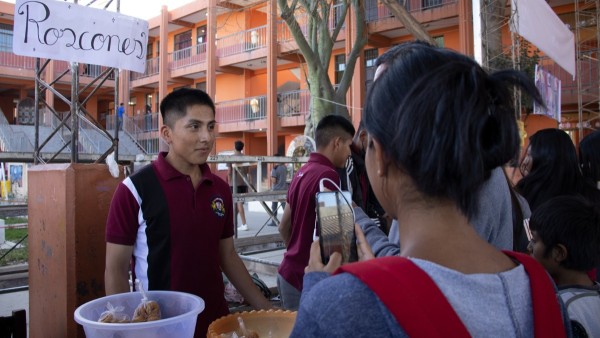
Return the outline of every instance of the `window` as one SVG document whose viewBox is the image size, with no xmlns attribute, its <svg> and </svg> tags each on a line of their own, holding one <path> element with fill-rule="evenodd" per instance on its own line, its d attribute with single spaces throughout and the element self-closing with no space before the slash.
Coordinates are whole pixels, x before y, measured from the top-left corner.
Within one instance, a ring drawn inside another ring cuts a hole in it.
<svg viewBox="0 0 600 338">
<path fill-rule="evenodd" d="M 373 49 L 365 50 L 364 54 L 365 56 L 365 65 L 367 68 L 376 66 L 375 65 L 375 63 L 378 56 L 378 49 L 374 48 L 376 49 Z"/>
<path fill-rule="evenodd" d="M 185 58 L 189 58 L 191 54 L 192 36 L 192 31 L 190 30 L 183 33 L 178 34 L 174 36 L 174 47 L 173 60 L 180 60 Z"/>
<path fill-rule="evenodd" d="M 153 45 L 150 41 L 150 43 L 148 43 L 147 48 L 147 52 L 146 59 L 149 60 L 147 59 L 152 59 L 153 51 Z"/>
<path fill-rule="evenodd" d="M 197 28 L 196 37 L 197 35 L 197 44 L 206 43 L 207 37 L 207 27 L 206 25 L 202 25 Z"/>
<path fill-rule="evenodd" d="M 4 24 L 0 23 L 0 52 L 12 52 L 13 36 L 13 26 L 8 24 Z"/>
<path fill-rule="evenodd" d="M 160 55 L 160 41 L 157 41 L 156 44 L 156 56 L 159 57 Z"/>
<path fill-rule="evenodd" d="M 335 83 L 336 85 L 340 83 L 344 73 L 345 69 L 345 65 L 346 59 L 345 54 L 340 54 L 335 56 Z"/>
<path fill-rule="evenodd" d="M 439 36 L 433 37 L 433 39 L 435 42 L 437 46 L 443 48 L 444 46 L 444 36 L 443 35 Z"/>
<path fill-rule="evenodd" d="M 422 0 L 422 5 L 423 9 L 426 9 L 442 5 L 442 0 Z"/>
<path fill-rule="evenodd" d="M 365 60 L 366 82 L 366 86 L 368 90 L 370 86 L 373 81 L 376 68 L 375 66 L 376 60 L 378 56 L 378 49 L 374 48 L 376 49 L 373 49 L 365 50 L 364 55 Z"/>
<path fill-rule="evenodd" d="M 174 36 L 174 51 L 176 51 L 191 47 L 192 41 L 192 31 L 190 30 L 185 32 L 178 34 Z"/>
</svg>

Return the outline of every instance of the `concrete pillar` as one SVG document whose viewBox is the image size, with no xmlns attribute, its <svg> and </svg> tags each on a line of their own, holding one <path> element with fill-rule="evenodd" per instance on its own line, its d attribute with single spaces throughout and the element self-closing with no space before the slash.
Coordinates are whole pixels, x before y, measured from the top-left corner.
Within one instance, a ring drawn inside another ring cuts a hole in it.
<svg viewBox="0 0 600 338">
<path fill-rule="evenodd" d="M 267 155 L 272 156 L 277 152 L 278 146 L 278 136 L 279 119 L 277 109 L 277 54 L 278 50 L 277 35 L 277 5 L 276 1 L 269 1 L 267 4 L 267 44 L 268 48 L 267 59 L 267 100 L 266 104 L 267 114 Z"/>
<path fill-rule="evenodd" d="M 28 191 L 29 239 L 29 291 L 30 337 L 61 338 L 85 337 L 83 330 L 74 320 L 74 312 L 77 307 L 87 302 L 104 296 L 105 238 L 105 224 L 112 195 L 122 178 L 113 178 L 104 164 L 49 164 L 34 166 L 30 169 Z"/>
<path fill-rule="evenodd" d="M 459 38 L 459 52 L 460 52 L 466 55 L 473 56 L 474 54 L 474 48 L 473 25 L 473 15 L 472 2 L 467 0 L 458 0 Z"/>
<path fill-rule="evenodd" d="M 169 18 L 169 14 L 167 6 L 161 6 L 161 20 L 159 28 L 160 43 L 159 76 L 159 84 L 158 88 L 159 104 L 168 93 L 168 82 L 170 78 L 170 71 L 168 68 L 168 36 Z M 168 151 L 168 147 L 166 147 L 164 142 L 159 141 L 159 151 Z M 159 117 L 159 131 L 163 124 L 162 118 Z"/>
</svg>

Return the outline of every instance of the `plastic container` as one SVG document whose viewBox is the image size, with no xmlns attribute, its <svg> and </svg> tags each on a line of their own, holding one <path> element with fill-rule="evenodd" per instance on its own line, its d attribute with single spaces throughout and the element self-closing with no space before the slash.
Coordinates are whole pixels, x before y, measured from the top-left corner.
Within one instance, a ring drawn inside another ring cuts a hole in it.
<svg viewBox="0 0 600 338">
<path fill-rule="evenodd" d="M 124 312 L 131 317 L 135 309 L 140 303 L 142 296 L 139 292 L 133 292 L 111 295 L 88 302 L 78 307 L 74 314 L 75 321 L 83 326 L 87 338 L 155 338 L 164 337 L 193 338 L 198 314 L 204 310 L 204 301 L 199 297 L 188 293 L 169 291 L 146 291 L 148 299 L 155 301 L 159 304 L 163 319 L 157 321 L 137 323 L 101 323 L 97 321 L 109 302 L 114 306 L 124 306 Z"/>
<path fill-rule="evenodd" d="M 297 311 L 271 310 L 254 311 L 235 313 L 222 317 L 212 322 L 208 328 L 207 337 L 214 338 L 220 338 L 222 333 L 226 336 L 239 329 L 238 317 L 242 318 L 247 329 L 256 332 L 259 337 L 267 338 L 271 337 L 275 338 L 280 337 L 289 337 L 293 328 L 296 318 Z"/>
</svg>

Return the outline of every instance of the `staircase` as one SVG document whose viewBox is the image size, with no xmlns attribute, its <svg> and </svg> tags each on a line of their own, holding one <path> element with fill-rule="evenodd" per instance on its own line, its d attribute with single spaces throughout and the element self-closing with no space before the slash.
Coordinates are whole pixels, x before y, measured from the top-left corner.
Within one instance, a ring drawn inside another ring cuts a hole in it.
<svg viewBox="0 0 600 338">
<path fill-rule="evenodd" d="M 4 152 L 19 153 L 31 153 L 33 158 L 35 139 L 35 126 L 31 125 L 10 125 L 0 109 L 0 151 Z M 80 115 L 79 118 L 80 124 L 78 141 L 80 154 L 87 154 L 100 156 L 109 149 L 112 144 L 110 140 L 102 130 L 84 116 Z M 68 146 L 62 149 L 64 146 L 71 137 L 71 133 L 69 129 L 63 126 L 44 146 L 41 150 L 42 153 L 51 153 L 55 154 L 61 150 L 62 153 L 70 153 L 72 147 Z M 119 131 L 119 155 L 122 156 L 134 157 L 139 154 L 145 154 L 144 151 L 127 132 Z M 48 138 L 53 131 L 57 128 L 61 121 L 55 115 L 43 112 L 43 124 L 39 126 L 39 141 L 40 143 Z M 114 130 L 109 134 L 114 135 Z"/>
</svg>

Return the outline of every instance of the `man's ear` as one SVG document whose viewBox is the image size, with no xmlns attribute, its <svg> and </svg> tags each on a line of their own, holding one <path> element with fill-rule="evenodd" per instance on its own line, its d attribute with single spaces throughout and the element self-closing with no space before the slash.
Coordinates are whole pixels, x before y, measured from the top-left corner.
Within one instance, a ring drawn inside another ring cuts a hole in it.
<svg viewBox="0 0 600 338">
<path fill-rule="evenodd" d="M 163 139 L 166 143 L 170 145 L 171 143 L 171 129 L 165 124 L 161 125 L 160 134 Z"/>
<path fill-rule="evenodd" d="M 560 264 L 566 260 L 568 256 L 568 251 L 566 247 L 562 244 L 557 244 L 552 250 L 552 258 Z"/>
</svg>

